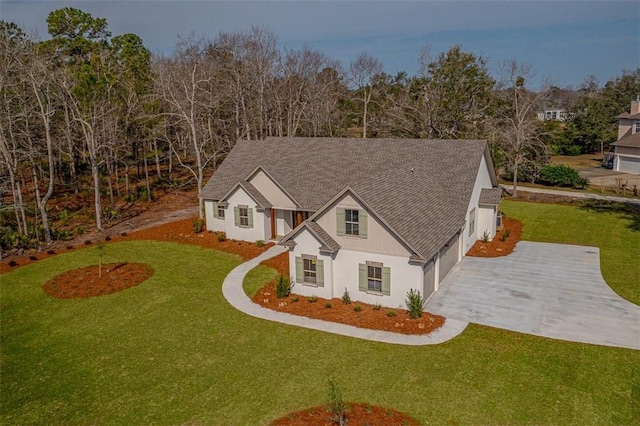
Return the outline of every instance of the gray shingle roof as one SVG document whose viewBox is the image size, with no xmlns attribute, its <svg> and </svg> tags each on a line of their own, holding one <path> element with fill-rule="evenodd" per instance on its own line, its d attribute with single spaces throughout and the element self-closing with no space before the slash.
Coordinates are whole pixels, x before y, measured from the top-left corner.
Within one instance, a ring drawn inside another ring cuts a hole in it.
<svg viewBox="0 0 640 426">
<path fill-rule="evenodd" d="M 271 209 L 272 205 L 260 191 L 256 188 L 249 182 L 245 180 L 240 182 L 240 184 L 245 190 L 256 202 L 259 207 L 266 209 Z"/>
<path fill-rule="evenodd" d="M 635 148 L 640 148 L 640 132 L 636 132 L 636 133 L 625 136 L 615 142 L 611 143 L 612 146 L 628 147 Z"/>
<path fill-rule="evenodd" d="M 479 205 L 498 205 L 502 199 L 502 188 L 493 188 L 491 189 L 483 188 L 480 195 L 479 200 Z"/>
<path fill-rule="evenodd" d="M 217 201 L 240 181 L 244 181 L 256 167 L 261 166 L 298 202 L 303 210 L 317 211 L 347 186 L 363 199 L 372 210 L 408 243 L 423 258 L 428 259 L 462 227 L 481 159 L 487 146 L 486 141 L 474 140 L 372 139 L 309 138 L 269 138 L 258 141 L 239 141 L 200 193 L 200 197 Z"/>
<path fill-rule="evenodd" d="M 307 220 L 303 223 L 308 226 L 316 235 L 320 239 L 322 244 L 321 251 L 327 251 L 325 252 L 335 253 L 340 249 L 340 245 L 317 223 L 309 220 Z"/>
<path fill-rule="evenodd" d="M 621 114 L 615 117 L 615 118 L 622 119 L 640 119 L 640 113 L 636 114 L 632 114 L 628 112 L 625 112 Z"/>
</svg>

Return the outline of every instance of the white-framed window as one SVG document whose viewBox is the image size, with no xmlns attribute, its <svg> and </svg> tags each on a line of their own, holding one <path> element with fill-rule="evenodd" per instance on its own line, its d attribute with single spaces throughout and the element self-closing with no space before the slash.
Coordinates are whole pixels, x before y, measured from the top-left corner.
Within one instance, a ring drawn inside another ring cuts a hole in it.
<svg viewBox="0 0 640 426">
<path fill-rule="evenodd" d="M 225 211 L 224 207 L 218 205 L 217 208 L 217 218 L 222 219 L 226 218 L 225 217 Z"/>
<path fill-rule="evenodd" d="M 635 124 L 635 132 L 633 133 L 640 133 L 640 121 L 636 121 Z"/>
<path fill-rule="evenodd" d="M 303 254 L 300 256 L 295 256 L 295 262 L 296 270 L 295 279 L 296 283 L 309 286 L 318 287 L 324 287 L 324 261 L 316 257 L 318 256 Z"/>
<path fill-rule="evenodd" d="M 304 283 L 316 284 L 317 278 L 317 257 L 309 255 L 303 255 L 303 277 Z"/>
<path fill-rule="evenodd" d="M 345 209 L 345 231 L 346 235 L 352 235 L 359 236 L 359 210 L 355 209 Z"/>
<path fill-rule="evenodd" d="M 382 293 L 382 263 L 372 262 L 367 262 L 367 291 L 371 292 L 375 292 Z"/>
<path fill-rule="evenodd" d="M 390 278 L 391 276 L 390 267 L 385 267 L 383 263 L 377 262 L 367 261 L 364 263 L 359 265 L 359 290 L 367 293 L 381 295 L 390 295 Z"/>
<path fill-rule="evenodd" d="M 338 207 L 336 210 L 336 234 L 339 236 L 353 236 L 366 239 L 368 235 L 368 215 L 365 209 L 358 209 L 351 207 Z"/>
<path fill-rule="evenodd" d="M 239 210 L 239 223 L 241 227 L 248 227 L 249 225 L 248 210 L 248 206 L 238 206 Z"/>
<path fill-rule="evenodd" d="M 475 216 L 476 210 L 475 208 L 470 211 L 469 216 L 468 223 L 469 221 L 469 234 L 467 235 L 471 236 L 475 231 Z"/>
</svg>

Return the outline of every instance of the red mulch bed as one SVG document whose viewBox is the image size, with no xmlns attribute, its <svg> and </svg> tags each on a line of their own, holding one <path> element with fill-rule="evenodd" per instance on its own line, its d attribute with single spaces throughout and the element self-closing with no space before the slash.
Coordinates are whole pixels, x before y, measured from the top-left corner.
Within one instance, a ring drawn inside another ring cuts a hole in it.
<svg viewBox="0 0 640 426">
<path fill-rule="evenodd" d="M 347 421 L 349 426 L 363 426 L 367 425 L 376 426 L 416 426 L 420 424 L 418 421 L 407 415 L 394 410 L 362 403 L 349 403 L 349 408 L 347 412 Z M 337 423 L 332 422 L 332 415 L 327 405 L 307 409 L 292 413 L 272 422 L 270 426 L 333 426 Z"/>
<path fill-rule="evenodd" d="M 308 297 L 292 294 L 285 298 L 277 299 L 275 281 L 271 281 L 261 288 L 251 300 L 256 303 L 266 308 L 281 312 L 365 328 L 408 334 L 429 334 L 443 325 L 446 318 L 423 311 L 422 318 L 411 319 L 406 310 L 385 308 L 375 309 L 373 305 L 357 302 L 346 304 L 339 297 L 329 300 L 321 298 L 313 301 Z M 287 275 L 289 271 L 288 253 L 286 252 L 271 259 L 266 260 L 261 263 Z M 360 306 L 361 310 L 357 312 L 354 307 Z M 389 316 L 388 312 L 394 312 L 395 316 Z"/>
<path fill-rule="evenodd" d="M 131 240 L 147 240 L 164 241 L 197 245 L 202 247 L 209 248 L 236 254 L 247 260 L 257 256 L 267 250 L 274 243 L 267 243 L 262 247 L 258 247 L 256 243 L 228 239 L 222 242 L 218 240 L 217 233 L 205 231 L 197 234 L 193 232 L 192 223 L 195 218 L 191 218 L 159 225 L 154 227 L 137 231 L 104 237 L 100 239 L 106 243 Z M 98 240 L 87 240 L 81 245 L 68 245 L 64 248 L 37 253 L 33 253 L 8 260 L 3 260 L 0 264 L 0 273 L 5 273 L 14 269 L 57 254 L 80 248 L 89 246 L 98 242 Z"/>
<path fill-rule="evenodd" d="M 273 243 L 267 243 L 259 248 L 255 242 L 250 242 L 227 239 L 223 241 L 218 241 L 218 233 L 205 231 L 196 234 L 193 230 L 192 223 L 195 218 L 193 218 L 160 225 L 155 227 L 136 231 L 125 237 L 117 237 L 113 240 L 131 239 L 165 241 L 192 244 L 239 255 L 245 260 L 253 258 L 261 254 L 273 245 Z"/>
<path fill-rule="evenodd" d="M 503 229 L 497 232 L 493 240 L 485 243 L 480 240 L 477 241 L 467 253 L 466 256 L 483 257 L 498 257 L 508 255 L 512 253 L 518 241 L 520 242 L 523 224 L 515 219 L 505 217 L 503 220 Z M 508 231 L 509 233 L 505 240 L 501 242 L 501 237 Z"/>
<path fill-rule="evenodd" d="M 59 275 L 44 284 L 43 289 L 46 293 L 56 298 L 69 299 L 93 297 L 115 293 L 140 284 L 153 275 L 153 268 L 147 264 L 133 263 L 112 263 L 103 265 L 100 272 L 100 265 L 93 265 L 88 267 L 72 270 Z"/>
</svg>

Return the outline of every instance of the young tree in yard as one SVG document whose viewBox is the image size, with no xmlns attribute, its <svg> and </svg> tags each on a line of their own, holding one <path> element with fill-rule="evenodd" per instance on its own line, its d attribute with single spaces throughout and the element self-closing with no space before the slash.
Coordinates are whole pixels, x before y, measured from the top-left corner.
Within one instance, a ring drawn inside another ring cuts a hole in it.
<svg viewBox="0 0 640 426">
<path fill-rule="evenodd" d="M 363 130 L 362 137 L 367 139 L 367 128 L 369 119 L 368 115 L 371 101 L 376 87 L 377 79 L 381 76 L 383 69 L 382 64 L 379 60 L 368 53 L 364 52 L 359 55 L 350 65 L 348 78 L 355 90 L 354 97 L 358 102 L 362 104 L 362 122 Z"/>
<path fill-rule="evenodd" d="M 541 159 L 546 158 L 547 146 L 540 140 L 536 112 L 544 105 L 545 91 L 537 93 L 530 91 L 525 88 L 526 79 L 532 75 L 531 67 L 511 61 L 504 65 L 504 76 L 496 95 L 501 103 L 497 106 L 495 122 L 495 130 L 498 136 L 497 144 L 508 161 L 513 177 L 513 197 L 517 196 L 518 175 L 522 168 L 539 165 Z"/>
</svg>

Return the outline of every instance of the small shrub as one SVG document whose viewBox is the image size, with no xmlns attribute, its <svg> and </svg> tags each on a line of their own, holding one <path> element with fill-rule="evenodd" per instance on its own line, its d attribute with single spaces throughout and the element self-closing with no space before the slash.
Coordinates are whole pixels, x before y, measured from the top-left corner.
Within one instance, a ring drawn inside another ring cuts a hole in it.
<svg viewBox="0 0 640 426">
<path fill-rule="evenodd" d="M 394 310 L 391 310 L 387 311 L 386 315 L 389 317 L 394 317 L 396 316 L 396 312 Z"/>
<path fill-rule="evenodd" d="M 290 279 L 287 275 L 279 274 L 276 278 L 276 294 L 277 298 L 284 298 L 289 296 L 291 288 Z"/>
<path fill-rule="evenodd" d="M 290 299 L 292 303 L 295 303 L 299 301 L 299 297 L 297 296 L 295 296 Z"/>
<path fill-rule="evenodd" d="M 194 233 L 199 233 L 203 231 L 204 229 L 204 220 L 202 219 L 196 219 L 192 221 L 192 226 Z"/>
<path fill-rule="evenodd" d="M 120 235 L 124 237 L 128 236 L 127 235 L 127 232 L 122 232 Z"/>
<path fill-rule="evenodd" d="M 331 308 L 332 308 L 332 304 L 328 302 L 326 303 L 325 303 L 324 307 L 328 309 Z"/>
<path fill-rule="evenodd" d="M 73 246 L 71 245 L 67 245 L 66 248 L 68 250 L 72 250 L 73 248 Z"/>
<path fill-rule="evenodd" d="M 105 237 L 106 242 L 107 241 L 111 241 L 112 239 L 112 237 L 108 235 Z"/>
<path fill-rule="evenodd" d="M 505 229 L 502 233 L 500 237 L 500 241 L 503 242 L 509 237 L 510 233 L 510 229 Z"/>
<path fill-rule="evenodd" d="M 226 233 L 222 232 L 216 235 L 216 237 L 219 242 L 223 242 L 226 241 L 227 237 L 226 238 Z"/>
<path fill-rule="evenodd" d="M 357 313 L 361 312 L 363 308 L 359 305 L 355 305 L 353 309 Z"/>
<path fill-rule="evenodd" d="M 346 287 L 342 297 L 342 300 L 345 305 L 347 305 L 351 303 L 351 299 Z"/>
<path fill-rule="evenodd" d="M 483 243 L 487 243 L 489 240 L 489 232 L 486 230 L 485 230 L 482 236 L 481 240 Z"/>
<path fill-rule="evenodd" d="M 14 260 L 10 260 L 12 261 L 9 261 L 8 265 L 11 267 L 15 267 L 19 264 Z"/>
<path fill-rule="evenodd" d="M 381 309 L 381 305 L 380 304 L 376 304 L 373 306 L 373 310 L 378 311 Z"/>
<path fill-rule="evenodd" d="M 410 318 L 415 319 L 421 317 L 425 301 L 421 296 L 420 291 L 412 289 L 407 293 L 407 298 L 405 301 L 409 314 Z"/>
<path fill-rule="evenodd" d="M 588 185 L 589 187 L 590 182 L 588 179 L 580 177 L 574 182 L 574 186 L 579 189 L 585 189 Z"/>
<path fill-rule="evenodd" d="M 335 382 L 329 379 L 329 410 L 331 414 L 331 419 L 334 424 L 338 424 L 340 426 L 345 426 L 347 423 L 347 418 L 346 414 L 348 406 L 343 400 L 342 394 L 340 389 Z"/>
<path fill-rule="evenodd" d="M 263 240 L 257 240 L 256 242 L 256 246 L 259 248 L 261 248 L 265 246 L 265 241 Z"/>
<path fill-rule="evenodd" d="M 39 259 L 37 257 L 32 255 L 33 256 L 29 256 L 29 258 L 31 261 L 35 261 Z"/>
<path fill-rule="evenodd" d="M 571 187 L 580 187 L 584 188 L 589 183 L 587 179 L 581 178 L 577 171 L 569 166 L 565 165 L 546 164 L 540 171 L 539 183 L 550 186 Z"/>
<path fill-rule="evenodd" d="M 85 240 L 84 244 L 87 245 L 91 245 L 92 243 L 92 241 L 90 240 Z"/>
<path fill-rule="evenodd" d="M 107 221 L 110 221 L 116 218 L 117 218 L 118 214 L 117 210 L 114 209 L 109 207 L 107 207 L 104 209 L 103 216 Z"/>
<path fill-rule="evenodd" d="M 315 295 L 312 295 L 308 297 L 308 302 L 312 303 L 316 303 L 318 299 L 319 298 Z"/>
<path fill-rule="evenodd" d="M 55 251 L 53 250 L 48 250 L 47 253 L 49 255 L 54 255 L 55 253 Z"/>
</svg>

